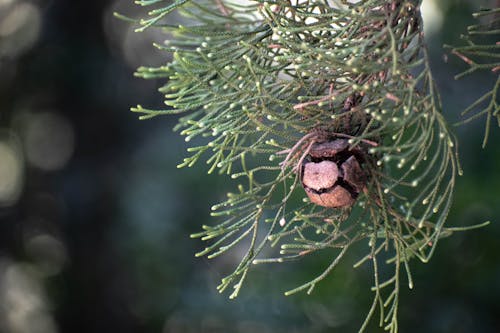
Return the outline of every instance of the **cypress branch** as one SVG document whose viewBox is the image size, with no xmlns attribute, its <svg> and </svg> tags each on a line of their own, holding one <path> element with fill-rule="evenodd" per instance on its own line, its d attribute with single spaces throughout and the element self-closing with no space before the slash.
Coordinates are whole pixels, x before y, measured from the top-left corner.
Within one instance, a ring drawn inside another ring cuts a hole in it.
<svg viewBox="0 0 500 333">
<path fill-rule="evenodd" d="M 458 123 L 462 125 L 467 123 L 480 117 L 486 117 L 484 136 L 482 145 L 484 149 L 488 141 L 492 119 L 496 118 L 500 128 L 500 74 L 500 66 L 499 55 L 500 43 L 497 38 L 500 33 L 500 8 L 493 9 L 484 9 L 472 15 L 476 18 L 483 18 L 485 23 L 469 26 L 467 29 L 467 35 L 463 35 L 462 38 L 467 45 L 463 46 L 455 46 L 445 45 L 446 48 L 451 49 L 451 53 L 458 57 L 468 65 L 468 69 L 456 75 L 454 79 L 460 79 L 468 75 L 478 71 L 489 71 L 492 75 L 496 76 L 496 80 L 491 90 L 480 97 L 463 111 L 462 116 L 468 117 Z"/>
<path fill-rule="evenodd" d="M 217 226 L 202 226 L 202 231 L 190 236 L 213 242 L 196 255 L 214 258 L 227 252 L 239 244 L 248 244 L 246 253 L 232 273 L 223 278 L 217 289 L 222 293 L 232 285 L 231 299 L 239 294 L 253 264 L 282 262 L 299 259 L 326 250 L 334 250 L 338 254 L 321 274 L 285 294 L 289 295 L 304 290 L 309 293 L 340 263 L 342 258 L 354 244 L 368 240 L 370 249 L 353 267 L 372 264 L 374 300 L 360 331 L 364 331 L 375 313 L 379 312 L 379 325 L 390 332 L 397 332 L 401 270 L 405 271 L 409 289 L 414 287 L 409 261 L 416 258 L 425 263 L 429 261 L 440 239 L 463 229 L 445 227 L 457 175 L 461 174 L 455 139 L 442 113 L 440 98 L 434 82 L 424 41 L 419 0 L 397 1 L 371 0 L 358 2 L 317 0 L 301 1 L 250 1 L 242 4 L 235 1 L 211 0 L 174 1 L 151 0 L 137 2 L 143 6 L 158 6 L 149 12 L 150 18 L 139 21 L 139 31 L 156 26 L 173 34 L 173 39 L 158 47 L 160 51 L 173 53 L 173 60 L 163 67 L 139 67 L 136 76 L 169 79 L 160 90 L 165 96 L 166 110 L 150 110 L 139 106 L 131 110 L 143 114 L 142 119 L 168 114 L 184 113 L 176 128 L 189 141 L 196 137 L 204 138 L 205 145 L 188 148 L 190 154 L 179 167 L 192 166 L 207 155 L 208 172 L 218 171 L 241 181 L 236 191 L 229 194 L 226 200 L 213 206 L 212 215 L 222 220 Z M 341 175 L 335 186 L 351 196 L 350 204 L 338 204 L 337 208 L 315 204 L 304 195 L 304 172 L 306 163 L 316 163 L 322 159 Z M 475 52 L 482 56 L 495 55 L 496 46 L 474 46 L 454 49 L 456 54 Z M 168 25 L 167 15 L 174 10 L 188 20 L 181 26 Z M 384 282 L 378 276 L 382 265 L 392 267 L 393 275 Z M 335 146 L 322 157 L 314 156 L 319 144 Z M 481 65 L 471 61 L 471 70 L 497 67 L 496 62 Z M 268 247 L 275 248 L 276 256 L 262 257 L 262 250 Z M 470 31 L 474 35 L 488 33 L 477 26 Z M 499 114 L 495 103 L 493 111 L 487 108 L 488 118 Z M 496 94 L 485 94 L 471 109 Z M 390 254 L 390 260 L 379 262 L 378 257 Z"/>
</svg>

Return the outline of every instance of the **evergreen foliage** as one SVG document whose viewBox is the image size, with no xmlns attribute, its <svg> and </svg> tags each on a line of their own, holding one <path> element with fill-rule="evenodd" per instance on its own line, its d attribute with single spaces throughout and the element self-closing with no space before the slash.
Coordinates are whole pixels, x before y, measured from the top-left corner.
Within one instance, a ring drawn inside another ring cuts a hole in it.
<svg viewBox="0 0 500 333">
<path fill-rule="evenodd" d="M 330 265 L 309 281 L 285 293 L 289 295 L 302 291 L 311 293 L 317 284 L 328 275 L 355 244 L 361 243 L 367 253 L 353 266 L 370 265 L 373 272 L 373 303 L 359 331 L 363 331 L 377 312 L 379 325 L 392 333 L 398 331 L 399 294 L 403 284 L 414 287 L 409 263 L 414 259 L 429 261 L 440 239 L 465 228 L 446 227 L 445 222 L 451 205 L 456 178 L 461 172 L 457 157 L 457 144 L 443 116 L 438 92 L 434 83 L 424 43 L 419 0 L 369 0 L 360 2 L 316 0 L 237 1 L 217 0 L 144 0 L 135 2 L 143 6 L 154 6 L 147 18 L 137 21 L 139 31 L 152 26 L 162 29 L 173 38 L 156 47 L 173 54 L 173 60 L 164 66 L 138 68 L 137 76 L 145 78 L 162 78 L 167 82 L 159 91 L 165 95 L 166 110 L 153 110 L 138 106 L 132 109 L 145 119 L 168 114 L 184 114 L 176 128 L 190 141 L 196 137 L 204 137 L 204 144 L 187 149 L 190 154 L 179 167 L 191 166 L 206 156 L 209 173 L 217 171 L 239 181 L 238 187 L 224 202 L 214 205 L 212 214 L 221 222 L 214 226 L 203 226 L 203 231 L 191 236 L 210 242 L 206 249 L 196 255 L 214 258 L 238 246 L 246 246 L 247 250 L 240 263 L 218 286 L 220 293 L 231 287 L 230 298 L 237 296 L 253 264 L 295 260 L 326 250 L 334 253 Z M 366 152 L 363 168 L 368 175 L 368 184 L 353 207 L 342 209 L 329 209 L 312 204 L 304 194 L 298 170 L 312 143 L 325 138 L 348 138 L 350 147 Z M 168 15 L 174 10 L 185 17 L 189 24 L 178 26 L 169 25 Z M 493 93 L 479 100 L 492 97 L 493 109 L 488 109 L 488 118 L 499 115 L 495 100 L 498 80 Z M 263 248 L 277 248 L 276 256 L 262 257 Z M 456 54 L 465 54 L 473 47 L 455 48 Z M 382 280 L 380 270 L 393 272 L 387 280 Z M 484 67 L 475 63 L 471 70 Z"/>
<path fill-rule="evenodd" d="M 468 27 L 467 35 L 461 36 L 467 45 L 458 47 L 454 47 L 446 45 L 447 48 L 451 48 L 453 53 L 469 65 L 468 69 L 454 77 L 458 79 L 478 71 L 489 71 L 496 76 L 496 80 L 492 89 L 480 97 L 462 112 L 462 115 L 474 114 L 466 118 L 462 123 L 466 123 L 486 114 L 485 133 L 483 143 L 483 148 L 487 145 L 492 118 L 496 118 L 500 128 L 500 75 L 497 74 L 500 72 L 500 54 L 498 51 L 500 48 L 500 42 L 497 38 L 500 33 L 500 8 L 494 9 L 485 9 L 473 14 L 474 18 L 483 19 L 482 23 L 474 25 Z"/>
</svg>

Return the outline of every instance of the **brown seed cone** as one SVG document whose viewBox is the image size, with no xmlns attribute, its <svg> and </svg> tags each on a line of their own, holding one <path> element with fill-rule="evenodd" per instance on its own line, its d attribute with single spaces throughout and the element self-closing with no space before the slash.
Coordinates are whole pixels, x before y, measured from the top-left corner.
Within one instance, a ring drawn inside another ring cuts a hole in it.
<svg viewBox="0 0 500 333">
<path fill-rule="evenodd" d="M 356 154 L 361 154 L 361 151 L 357 150 L 353 152 L 348 150 L 348 141 L 344 139 L 337 139 L 327 142 L 317 143 L 312 146 L 307 159 L 303 162 L 301 176 L 302 184 L 306 192 L 312 203 L 325 207 L 333 208 L 348 207 L 353 205 L 359 193 L 363 191 L 367 181 L 365 173 L 361 166 Z"/>
</svg>

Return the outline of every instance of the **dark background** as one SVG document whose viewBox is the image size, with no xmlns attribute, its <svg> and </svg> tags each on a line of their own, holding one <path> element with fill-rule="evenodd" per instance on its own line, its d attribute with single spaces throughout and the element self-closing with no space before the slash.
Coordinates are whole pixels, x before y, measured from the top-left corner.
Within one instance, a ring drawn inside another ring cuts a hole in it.
<svg viewBox="0 0 500 333">
<path fill-rule="evenodd" d="M 111 17 L 115 10 L 138 17 L 140 11 L 129 1 L 0 0 L 0 332 L 73 332 L 355 332 L 368 310 L 371 299 L 369 269 L 351 269 L 355 257 L 349 258 L 310 295 L 282 296 L 284 291 L 306 280 L 326 266 L 320 259 L 300 264 L 261 267 L 251 274 L 239 298 L 231 301 L 214 290 L 220 278 L 238 262 L 240 254 L 236 253 L 211 261 L 193 255 L 205 245 L 188 237 L 203 224 L 215 223 L 209 216 L 210 206 L 221 199 L 232 185 L 225 177 L 207 176 L 205 166 L 178 170 L 187 146 L 178 134 L 171 132 L 177 118 L 167 117 L 141 122 L 128 108 L 137 104 L 161 108 L 161 95 L 155 91 L 162 82 L 144 81 L 133 77 L 133 70 L 140 65 L 157 65 L 168 61 L 168 56 L 151 46 L 152 41 L 162 41 L 167 37 L 154 29 L 138 35 L 129 24 Z M 492 220 L 493 224 L 483 229 L 457 234 L 442 241 L 429 265 L 413 262 L 415 289 L 403 288 L 400 306 L 400 332 L 500 332 L 500 252 L 497 244 L 500 236 L 500 169 L 499 128 L 493 128 L 488 147 L 481 150 L 484 118 L 454 130 L 459 134 L 461 159 L 466 176 L 458 179 L 454 205 L 448 221 L 449 225 L 461 226 Z M 471 14 L 478 4 L 474 1 L 427 1 L 429 47 L 447 118 L 452 122 L 458 121 L 465 106 L 487 90 L 495 78 L 493 74 L 474 75 L 457 83 L 452 76 L 465 68 L 463 62 L 450 55 L 447 63 L 443 61 L 442 43 L 459 43 L 458 37 L 472 21 Z"/>
</svg>

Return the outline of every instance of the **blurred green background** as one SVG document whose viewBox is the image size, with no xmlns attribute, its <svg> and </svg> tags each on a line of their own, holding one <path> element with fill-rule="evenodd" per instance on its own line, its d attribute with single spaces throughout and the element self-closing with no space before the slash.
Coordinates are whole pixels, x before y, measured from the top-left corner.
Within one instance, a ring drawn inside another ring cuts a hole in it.
<svg viewBox="0 0 500 333">
<path fill-rule="evenodd" d="M 175 116 L 140 122 L 128 109 L 138 103 L 154 107 L 163 105 L 157 89 L 161 83 L 133 78 L 133 70 L 140 65 L 158 65 L 168 61 L 167 55 L 150 46 L 153 41 L 162 41 L 167 37 L 154 29 L 138 35 L 129 24 L 112 18 L 112 11 L 139 15 L 131 0 L 0 0 L 0 333 L 101 332 L 260 332 L 356 332 L 369 308 L 371 275 L 369 268 L 352 269 L 354 253 L 310 295 L 284 296 L 282 292 L 305 281 L 325 267 L 328 257 L 291 264 L 259 267 L 251 274 L 239 298 L 231 301 L 215 290 L 220 278 L 236 265 L 242 253 L 233 253 L 212 261 L 194 256 L 205 245 L 188 237 L 202 225 L 216 222 L 208 216 L 211 207 L 234 185 L 225 177 L 207 176 L 204 166 L 177 170 L 187 147 L 180 135 L 171 131 L 176 122 Z M 400 306 L 400 332 L 500 332 L 500 226 L 500 130 L 494 127 L 487 149 L 481 149 L 484 119 L 456 128 L 465 175 L 459 179 L 448 225 L 460 226 L 492 220 L 491 226 L 442 240 L 430 264 L 413 263 L 415 289 L 403 291 Z M 457 83 L 452 76 L 465 68 L 464 62 L 451 55 L 445 63 L 442 43 L 459 43 L 458 37 L 472 21 L 471 13 L 481 5 L 495 5 L 495 1 L 424 0 L 424 9 L 429 47 L 447 118 L 453 123 L 460 119 L 459 111 L 488 89 L 495 77 L 489 73 L 471 76 Z M 368 332 L 380 332 L 374 325 Z"/>
</svg>

